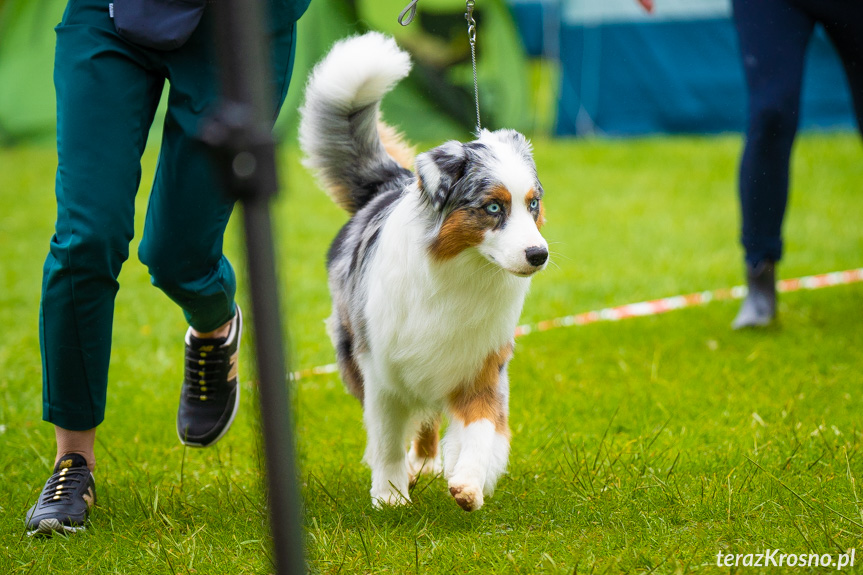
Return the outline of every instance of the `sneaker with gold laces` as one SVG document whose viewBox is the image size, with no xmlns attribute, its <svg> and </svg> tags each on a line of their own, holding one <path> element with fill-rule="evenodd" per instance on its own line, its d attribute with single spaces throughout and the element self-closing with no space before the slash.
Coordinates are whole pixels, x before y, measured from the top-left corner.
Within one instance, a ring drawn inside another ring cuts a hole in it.
<svg viewBox="0 0 863 575">
<path fill-rule="evenodd" d="M 27 513 L 26 522 L 28 535 L 50 536 L 55 533 L 70 534 L 85 530 L 90 510 L 94 505 L 96 500 L 94 476 L 87 466 L 85 458 L 78 454 L 73 453 L 62 456 L 56 465 L 53 473 L 44 486 L 38 500 Z"/>
<path fill-rule="evenodd" d="M 195 337 L 190 327 L 185 338 L 185 372 L 177 418 L 177 431 L 180 441 L 187 446 L 206 447 L 213 444 L 223 437 L 233 423 L 239 404 L 238 363 L 239 345 L 242 333 L 242 315 L 238 305 L 228 336 L 224 338 L 207 339 Z"/>
</svg>

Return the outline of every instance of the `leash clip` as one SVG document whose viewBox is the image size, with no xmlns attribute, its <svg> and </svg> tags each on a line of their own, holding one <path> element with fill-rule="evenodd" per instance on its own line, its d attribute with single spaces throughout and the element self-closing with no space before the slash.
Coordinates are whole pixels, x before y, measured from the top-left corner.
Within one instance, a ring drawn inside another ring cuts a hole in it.
<svg viewBox="0 0 863 575">
<path fill-rule="evenodd" d="M 475 4 L 475 0 L 466 0 L 466 9 L 465 18 L 468 23 L 468 33 L 469 39 L 471 46 L 474 46 L 476 42 L 476 22 L 473 16 L 473 11 Z"/>
</svg>

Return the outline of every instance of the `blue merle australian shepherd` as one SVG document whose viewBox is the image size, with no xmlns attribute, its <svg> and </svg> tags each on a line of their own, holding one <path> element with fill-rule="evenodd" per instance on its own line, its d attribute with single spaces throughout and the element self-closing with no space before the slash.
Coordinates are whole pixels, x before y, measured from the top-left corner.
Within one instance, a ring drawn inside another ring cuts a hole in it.
<svg viewBox="0 0 863 575">
<path fill-rule="evenodd" d="M 363 403 L 367 441 L 365 459 L 372 471 L 371 499 L 375 507 L 409 502 L 409 487 L 421 473 L 444 473 L 453 498 L 465 510 L 479 509 L 506 468 L 509 452 L 507 365 L 513 354 L 513 335 L 532 276 L 548 264 L 548 245 L 539 231 L 544 221 L 541 187 L 528 140 L 514 130 L 481 131 L 477 140 L 464 144 L 453 140 L 416 156 L 380 118 L 380 100 L 411 68 L 409 56 L 391 39 L 376 32 L 341 40 L 314 70 L 307 85 L 299 134 L 306 161 L 333 200 L 352 216 L 331 245 L 327 263 L 333 308 L 328 326 L 345 386 Z M 438 447 L 441 413 L 447 414 L 448 423 L 440 451 Z"/>
</svg>

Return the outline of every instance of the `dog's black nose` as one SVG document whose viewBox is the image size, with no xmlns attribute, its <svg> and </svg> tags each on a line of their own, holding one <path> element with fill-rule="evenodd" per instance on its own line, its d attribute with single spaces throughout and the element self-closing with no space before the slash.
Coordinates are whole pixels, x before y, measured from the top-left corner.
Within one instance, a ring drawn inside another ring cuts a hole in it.
<svg viewBox="0 0 863 575">
<path fill-rule="evenodd" d="M 549 256 L 547 249 L 543 247 L 534 246 L 526 249 L 525 252 L 527 261 L 534 266 L 539 266 L 545 263 Z"/>
</svg>

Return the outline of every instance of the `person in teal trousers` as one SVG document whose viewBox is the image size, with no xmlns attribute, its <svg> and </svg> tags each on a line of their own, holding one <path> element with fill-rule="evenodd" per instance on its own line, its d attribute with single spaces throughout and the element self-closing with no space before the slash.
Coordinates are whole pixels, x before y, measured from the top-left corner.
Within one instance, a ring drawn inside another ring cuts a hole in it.
<svg viewBox="0 0 863 575">
<path fill-rule="evenodd" d="M 69 0 L 57 32 L 54 77 L 57 99 L 57 133 L 58 167 L 56 175 L 57 221 L 44 267 L 39 325 L 43 370 L 43 418 L 54 425 L 57 447 L 54 471 L 26 518 L 28 534 L 72 533 L 85 528 L 95 496 L 95 435 L 105 413 L 115 297 L 119 288 L 118 277 L 132 241 L 135 198 L 141 179 L 140 161 L 166 80 L 170 86 L 162 142 L 138 256 L 148 268 L 153 283 L 181 307 L 190 326 L 185 336 L 186 366 L 177 419 L 177 434 L 184 444 L 201 448 L 212 444 L 224 435 L 232 423 L 240 399 L 236 364 L 243 319 L 235 301 L 235 272 L 223 253 L 223 235 L 234 206 L 213 171 L 210 155 L 197 134 L 217 103 L 219 75 L 212 35 L 212 11 L 207 9 L 188 40 L 178 48 L 163 51 L 132 42 L 119 35 L 113 21 L 113 5 L 103 0 Z M 296 44 L 296 23 L 310 0 L 268 0 L 267 20 L 272 61 L 272 118 L 274 122 L 286 95 L 291 75 Z"/>
</svg>

